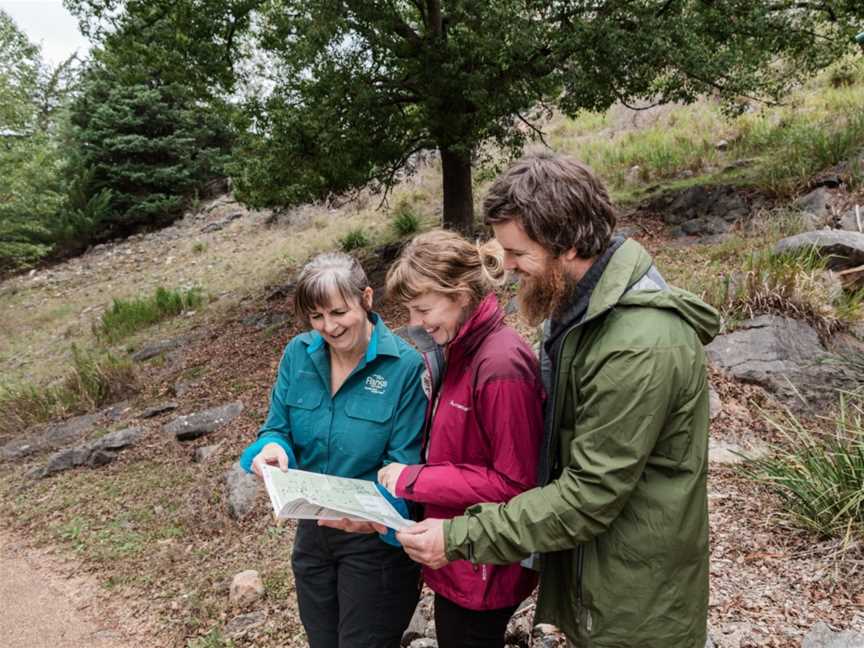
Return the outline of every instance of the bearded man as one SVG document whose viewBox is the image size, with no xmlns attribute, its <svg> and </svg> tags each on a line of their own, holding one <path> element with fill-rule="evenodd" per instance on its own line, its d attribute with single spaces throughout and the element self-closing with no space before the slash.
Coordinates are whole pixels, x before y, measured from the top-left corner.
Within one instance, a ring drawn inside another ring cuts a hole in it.
<svg viewBox="0 0 864 648">
<path fill-rule="evenodd" d="M 616 217 L 605 187 L 589 169 L 571 158 L 539 155 L 523 158 L 496 180 L 484 201 L 484 218 L 505 250 L 505 266 L 520 276 L 519 306 L 529 322 L 547 318 L 540 354 L 548 396 L 539 486 L 503 504 L 472 505 L 463 516 L 448 521 L 428 519 L 397 534 L 411 558 L 435 568 L 455 560 L 500 564 L 523 560 L 535 551 L 541 554 L 541 581 L 535 621 L 556 624 L 576 647 L 701 648 L 705 647 L 708 594 L 707 468 L 709 396 L 703 345 L 717 335 L 718 314 L 692 294 L 668 286 L 638 242 L 612 237 Z"/>
</svg>

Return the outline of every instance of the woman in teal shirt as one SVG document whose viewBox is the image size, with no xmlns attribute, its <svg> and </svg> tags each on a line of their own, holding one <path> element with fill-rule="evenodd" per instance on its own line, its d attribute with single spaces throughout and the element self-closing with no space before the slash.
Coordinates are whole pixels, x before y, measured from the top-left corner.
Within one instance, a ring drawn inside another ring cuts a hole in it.
<svg viewBox="0 0 864 648">
<path fill-rule="evenodd" d="M 296 286 L 294 305 L 298 316 L 307 318 L 313 330 L 294 337 L 286 347 L 272 392 L 268 416 L 256 440 L 241 455 L 241 466 L 260 475 L 262 464 L 375 481 L 378 469 L 390 463 L 419 464 L 420 435 L 428 400 L 422 386 L 423 360 L 417 352 L 387 328 L 379 316 L 372 312 L 372 290 L 358 261 L 343 253 L 324 253 L 305 265 Z M 392 537 L 344 532 L 305 520 L 298 523 L 292 558 L 300 614 L 311 648 L 397 648 L 418 599 L 419 571 Z"/>
</svg>

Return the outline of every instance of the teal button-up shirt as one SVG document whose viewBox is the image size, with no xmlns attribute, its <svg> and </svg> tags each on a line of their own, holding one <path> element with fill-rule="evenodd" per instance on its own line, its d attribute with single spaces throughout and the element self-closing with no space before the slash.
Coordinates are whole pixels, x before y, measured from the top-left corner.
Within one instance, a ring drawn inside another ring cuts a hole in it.
<svg viewBox="0 0 864 648">
<path fill-rule="evenodd" d="M 389 330 L 378 315 L 371 314 L 374 328 L 364 357 L 334 395 L 330 393 L 330 359 L 327 345 L 317 332 L 304 333 L 293 338 L 286 347 L 279 368 L 277 381 L 272 389 L 269 414 L 259 432 L 258 441 L 246 450 L 240 464 L 248 463 L 266 442 L 279 442 L 288 452 L 292 467 L 314 472 L 375 481 L 379 469 L 385 464 L 397 462 L 409 465 L 419 463 L 421 432 L 428 400 L 422 387 L 423 359 L 413 348 Z"/>
</svg>

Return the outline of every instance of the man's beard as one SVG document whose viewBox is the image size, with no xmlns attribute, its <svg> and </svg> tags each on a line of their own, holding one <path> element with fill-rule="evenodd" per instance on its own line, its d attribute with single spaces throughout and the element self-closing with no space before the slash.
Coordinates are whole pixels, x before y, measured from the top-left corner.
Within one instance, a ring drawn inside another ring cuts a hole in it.
<svg viewBox="0 0 864 648">
<path fill-rule="evenodd" d="M 521 274 L 519 288 L 517 295 L 520 315 L 530 326 L 536 326 L 556 312 L 572 291 L 575 283 L 566 274 L 559 259 L 550 258 L 542 275 L 536 276 Z"/>
</svg>

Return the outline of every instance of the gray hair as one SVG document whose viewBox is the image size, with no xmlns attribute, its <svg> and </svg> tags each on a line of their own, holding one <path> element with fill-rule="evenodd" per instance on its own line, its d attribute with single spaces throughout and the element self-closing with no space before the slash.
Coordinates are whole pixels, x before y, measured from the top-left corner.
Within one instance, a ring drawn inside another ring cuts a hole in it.
<svg viewBox="0 0 864 648">
<path fill-rule="evenodd" d="M 339 252 L 326 252 L 316 256 L 304 266 L 298 279 L 294 297 L 294 308 L 297 315 L 308 318 L 316 308 L 329 305 L 334 295 L 338 294 L 348 303 L 355 301 L 365 308 L 363 294 L 369 283 L 366 274 L 359 262 L 352 256 Z"/>
</svg>

